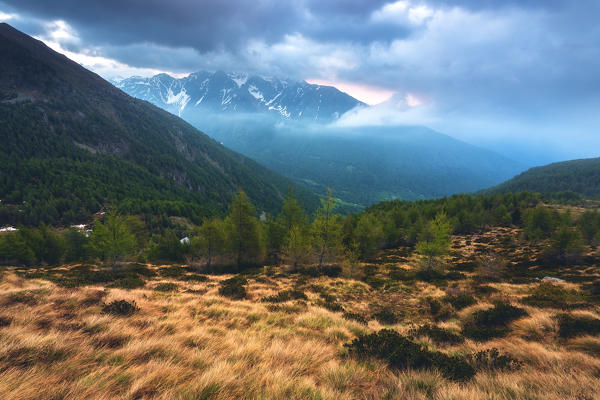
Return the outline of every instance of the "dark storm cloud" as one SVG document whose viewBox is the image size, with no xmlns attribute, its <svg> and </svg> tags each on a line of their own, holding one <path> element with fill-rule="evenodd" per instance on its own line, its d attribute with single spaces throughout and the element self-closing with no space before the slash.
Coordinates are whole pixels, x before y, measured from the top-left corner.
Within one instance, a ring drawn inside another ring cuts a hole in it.
<svg viewBox="0 0 600 400">
<path fill-rule="evenodd" d="M 360 41 L 387 40 L 408 34 L 407 28 L 394 25 L 383 26 L 369 23 L 368 18 L 372 11 L 380 7 L 383 1 L 319 1 L 241 0 L 229 1 L 215 0 L 201 1 L 179 0 L 93 0 L 87 1 L 71 0 L 42 1 L 38 0 L 4 0 L 5 4 L 36 17 L 46 19 L 61 19 L 67 21 L 87 40 L 99 44 L 129 44 L 145 41 L 168 46 L 191 47 L 201 52 L 226 48 L 237 48 L 252 39 L 258 39 L 271 43 L 279 41 L 283 35 L 301 32 L 319 39 L 339 39 Z"/>
<path fill-rule="evenodd" d="M 27 33 L 60 43 L 63 49 L 114 59 L 129 66 L 181 73 L 205 69 L 255 72 L 286 77 L 357 83 L 397 91 L 400 100 L 409 93 L 423 102 L 429 114 L 420 113 L 411 123 L 436 124 L 439 129 L 466 138 L 479 136 L 524 135 L 536 140 L 560 140 L 566 130 L 579 139 L 598 135 L 600 102 L 600 1 L 596 0 L 264 0 L 119 0 L 0 0 L 0 11 L 19 14 L 11 23 Z M 56 35 L 55 20 L 64 20 L 73 30 L 73 35 Z M 600 138 L 587 146 L 600 148 Z"/>
</svg>

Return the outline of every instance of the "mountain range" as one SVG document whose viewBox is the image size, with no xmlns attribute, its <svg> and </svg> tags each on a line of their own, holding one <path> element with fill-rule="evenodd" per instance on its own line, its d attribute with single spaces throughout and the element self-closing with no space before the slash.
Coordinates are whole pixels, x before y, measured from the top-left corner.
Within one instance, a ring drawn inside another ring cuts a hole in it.
<svg viewBox="0 0 600 400">
<path fill-rule="evenodd" d="M 113 82 L 116 86 L 132 96 L 146 100 L 172 113 L 185 118 L 200 112 L 239 113 L 262 113 L 274 115 L 286 119 L 326 122 L 336 119 L 344 113 L 357 106 L 365 106 L 365 104 L 331 86 L 310 84 L 304 81 L 298 81 L 238 73 L 212 72 L 200 71 L 179 79 L 163 73 L 149 78 L 133 77 Z"/>
<path fill-rule="evenodd" d="M 382 200 L 397 199 L 414 200 L 438 197 L 483 189 L 498 184 L 524 170 L 523 165 L 488 150 L 471 145 L 425 127 L 415 126 L 370 126 L 342 128 L 335 125 L 338 118 L 350 110 L 367 105 L 332 87 L 315 85 L 286 79 L 267 78 L 240 73 L 219 72 L 197 72 L 179 80 L 163 73 L 150 78 L 135 77 L 117 81 L 116 85 L 130 95 L 150 102 L 183 118 L 221 143 L 292 179 L 318 193 L 324 193 L 327 187 L 333 188 L 336 196 L 351 207 L 364 207 Z"/>
<path fill-rule="evenodd" d="M 146 213 L 187 217 L 198 223 L 207 216 L 225 212 L 228 204 L 239 189 L 245 190 L 259 210 L 274 212 L 278 210 L 287 190 L 294 186 L 297 195 L 309 209 L 317 205 L 318 197 L 242 155 L 228 149 L 176 116 L 148 103 L 129 96 L 106 81 L 38 41 L 2 22 L 0 26 L 0 141 L 0 224 L 71 223 L 87 219 L 107 205 L 114 205 L 128 213 Z"/>
</svg>

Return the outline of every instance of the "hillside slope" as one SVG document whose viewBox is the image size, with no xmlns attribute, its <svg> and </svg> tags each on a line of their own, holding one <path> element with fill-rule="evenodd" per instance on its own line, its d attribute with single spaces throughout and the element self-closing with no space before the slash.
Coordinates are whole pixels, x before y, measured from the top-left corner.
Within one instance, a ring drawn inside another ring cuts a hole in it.
<svg viewBox="0 0 600 400">
<path fill-rule="evenodd" d="M 424 127 L 414 126 L 338 128 L 316 124 L 307 125 L 298 123 L 272 124 L 263 119 L 213 117 L 189 122 L 198 126 L 228 147 L 241 152 L 266 166 L 303 184 L 317 192 L 322 192 L 325 187 L 332 187 L 336 196 L 347 202 L 365 206 L 384 200 L 396 199 L 411 200 L 441 197 L 453 194 L 479 190 L 500 183 L 523 170 L 520 164 L 487 150 L 466 143 Z"/>
<path fill-rule="evenodd" d="M 532 168 L 497 186 L 489 190 L 489 192 L 498 193 L 528 191 L 543 193 L 550 193 L 570 191 L 580 194 L 585 197 L 597 199 L 600 198 L 600 158 L 592 158 L 590 159 L 583 159 L 554 163 L 548 165 Z"/>
<path fill-rule="evenodd" d="M 243 188 L 260 210 L 273 211 L 278 208 L 285 193 L 292 182 L 270 171 L 251 160 L 224 147 L 180 119 L 146 102 L 132 98 L 98 76 L 6 24 L 0 24 L 0 162 L 0 223 L 68 223 L 87 218 L 107 203 L 118 204 L 130 212 L 149 212 L 184 216 L 199 220 L 204 216 L 224 211 L 236 190 Z M 296 194 L 310 207 L 314 206 L 318 198 L 299 187 Z"/>
</svg>

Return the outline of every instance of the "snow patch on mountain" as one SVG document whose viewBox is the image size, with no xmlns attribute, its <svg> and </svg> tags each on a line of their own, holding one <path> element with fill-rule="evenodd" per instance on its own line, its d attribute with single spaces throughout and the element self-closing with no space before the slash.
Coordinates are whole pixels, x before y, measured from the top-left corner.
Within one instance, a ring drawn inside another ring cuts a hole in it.
<svg viewBox="0 0 600 400">
<path fill-rule="evenodd" d="M 166 104 L 171 105 L 176 105 L 178 108 L 179 117 L 185 108 L 190 99 L 190 97 L 186 92 L 185 88 L 182 88 L 178 94 L 174 94 L 171 88 L 168 88 L 167 95 Z"/>
<path fill-rule="evenodd" d="M 251 84 L 248 88 L 248 92 L 256 99 L 262 102 L 264 102 L 264 97 L 263 95 L 256 86 L 252 85 Z"/>
</svg>

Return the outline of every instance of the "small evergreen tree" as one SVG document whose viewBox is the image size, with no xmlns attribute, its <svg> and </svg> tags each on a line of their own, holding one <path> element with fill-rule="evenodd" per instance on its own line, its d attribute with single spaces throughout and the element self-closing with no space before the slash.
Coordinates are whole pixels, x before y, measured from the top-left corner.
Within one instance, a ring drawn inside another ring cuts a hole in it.
<svg viewBox="0 0 600 400">
<path fill-rule="evenodd" d="M 83 233 L 74 228 L 70 228 L 64 235 L 65 249 L 64 258 L 65 262 L 75 262 L 77 261 L 81 262 L 87 260 L 89 256 L 89 238 Z"/>
<path fill-rule="evenodd" d="M 355 243 L 357 243 L 359 254 L 361 259 L 367 259 L 373 257 L 378 249 L 381 247 L 384 241 L 384 233 L 382 223 L 372 214 L 362 214 L 359 218 L 353 233 Z"/>
<path fill-rule="evenodd" d="M 260 261 L 263 251 L 261 237 L 261 231 L 259 222 L 256 216 L 256 210 L 243 190 L 240 190 L 233 200 L 230 206 L 230 213 L 225 221 L 225 228 L 228 246 L 233 255 L 235 264 L 239 271 L 243 266 Z"/>
<path fill-rule="evenodd" d="M 321 207 L 317 210 L 316 215 L 311 228 L 312 234 L 312 247 L 317 259 L 318 267 L 322 268 L 323 264 L 336 257 L 340 253 L 341 247 L 341 224 L 340 217 L 334 213 L 334 210 L 336 201 L 332 194 L 332 189 L 327 189 L 327 198 L 322 199 Z"/>
<path fill-rule="evenodd" d="M 212 267 L 214 259 L 223 253 L 225 244 L 225 237 L 224 224 L 222 220 L 218 218 L 212 218 L 214 219 L 205 220 L 203 224 L 198 228 L 197 235 L 192 241 L 192 247 L 195 254 L 205 259 L 207 269 Z"/>
<path fill-rule="evenodd" d="M 452 229 L 450 222 L 445 213 L 441 212 L 437 214 L 434 220 L 429 222 L 419 236 L 419 240 L 416 246 L 417 253 L 424 259 L 426 268 L 429 272 L 437 265 L 441 257 L 442 257 L 448 253 L 450 249 L 451 239 L 450 237 Z"/>
<path fill-rule="evenodd" d="M 306 262 L 310 253 L 311 246 L 310 243 L 310 238 L 307 230 L 305 227 L 294 225 L 290 230 L 286 238 L 283 250 L 284 257 L 286 261 L 291 267 L 293 272 L 297 271 L 299 265 Z"/>
<path fill-rule="evenodd" d="M 129 230 L 125 222 L 125 218 L 118 214 L 114 210 L 110 210 L 105 216 L 103 221 L 99 220 L 95 222 L 93 231 L 90 240 L 92 248 L 96 254 L 106 263 L 114 267 L 119 261 L 130 255 L 134 248 L 136 243 L 134 237 Z"/>
</svg>

